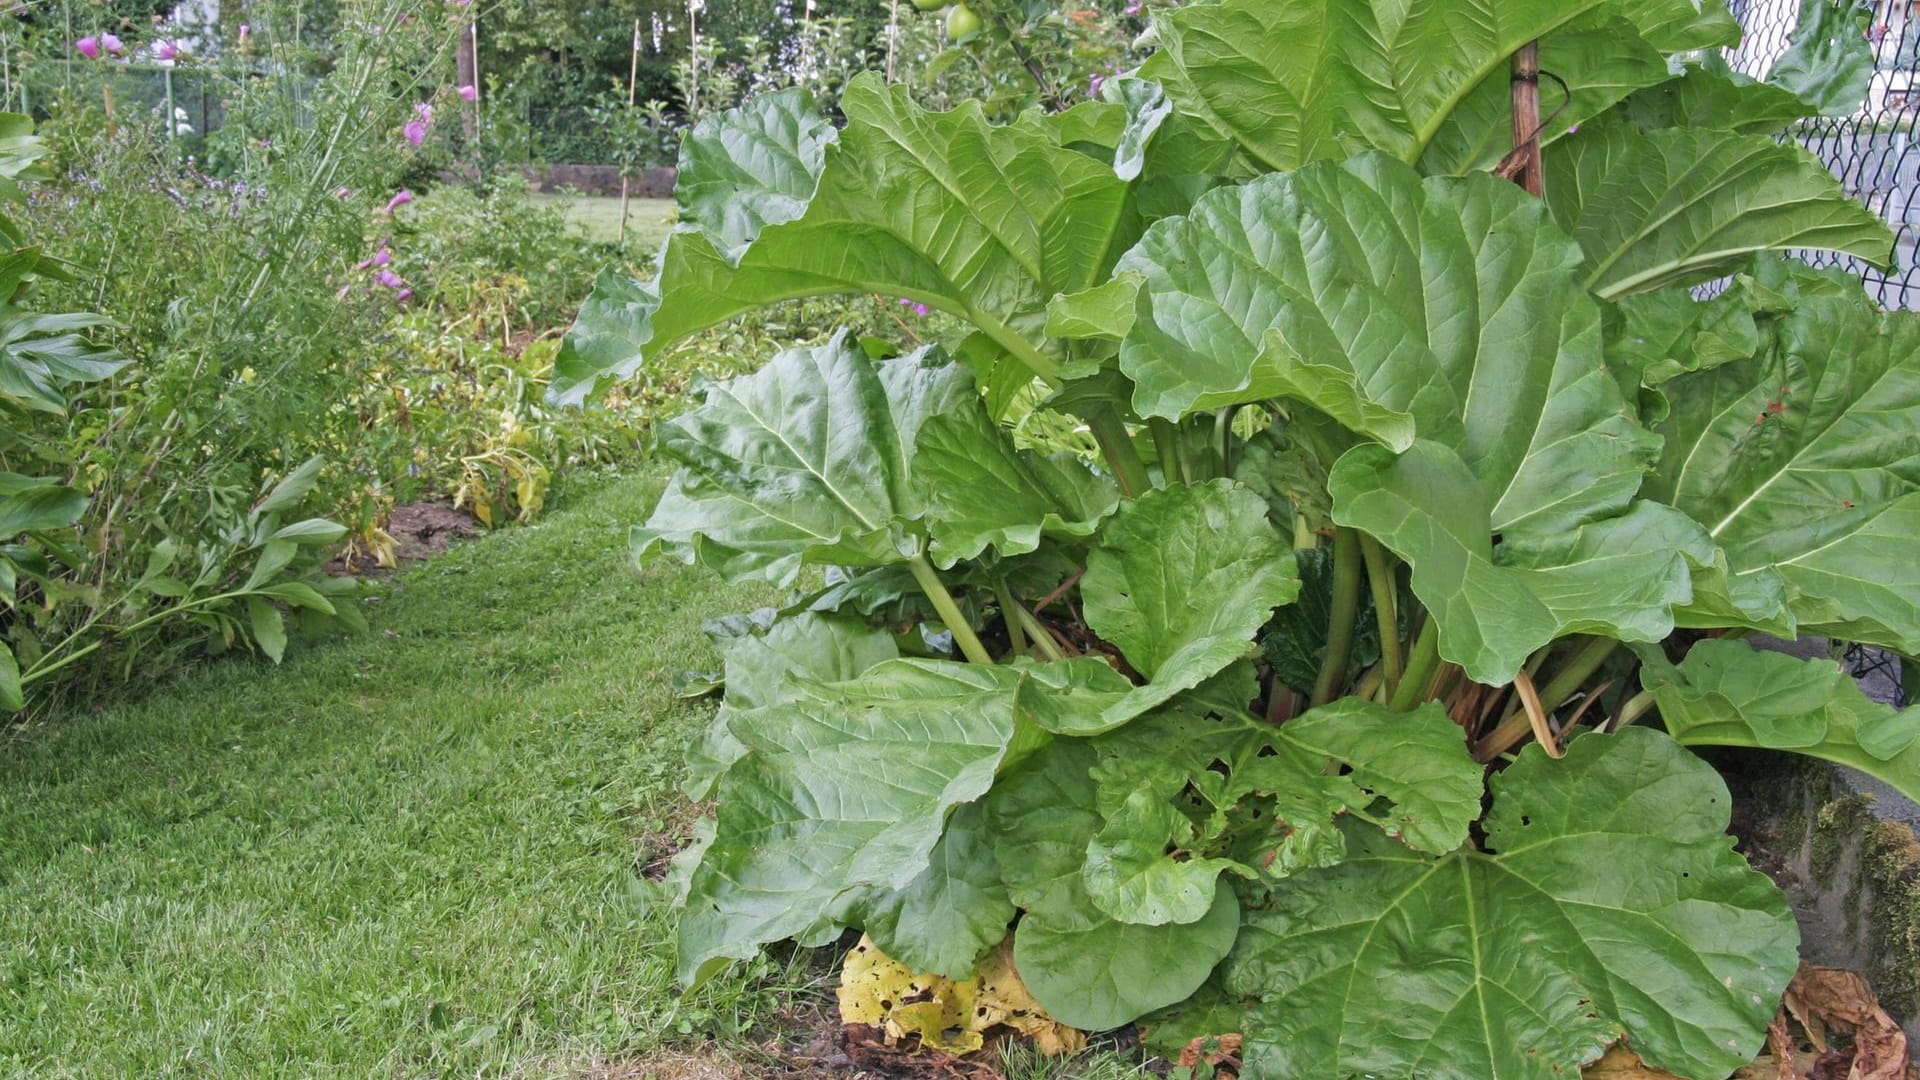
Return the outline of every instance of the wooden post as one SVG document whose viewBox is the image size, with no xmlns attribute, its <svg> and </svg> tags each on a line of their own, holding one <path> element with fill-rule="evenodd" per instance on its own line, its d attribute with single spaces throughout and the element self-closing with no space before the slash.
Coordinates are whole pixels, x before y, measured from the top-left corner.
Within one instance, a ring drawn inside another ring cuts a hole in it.
<svg viewBox="0 0 1920 1080">
<path fill-rule="evenodd" d="M 1544 191 L 1540 135 L 1539 66 L 1537 42 L 1528 42 L 1514 56 L 1512 62 L 1511 93 L 1513 151 L 1500 171 L 1535 197 L 1543 197 Z M 1508 173 L 1506 166 L 1510 163 L 1514 171 Z"/>
<path fill-rule="evenodd" d="M 460 34 L 456 42 L 456 84 L 462 86 L 473 86 L 478 92 L 477 51 L 477 29 L 471 21 Z M 470 146 L 477 139 L 479 124 L 477 96 L 475 102 L 462 102 L 463 127 Z"/>
<path fill-rule="evenodd" d="M 636 17 L 633 24 L 627 119 L 631 121 L 636 98 L 638 56 L 641 48 L 641 20 Z M 618 244 L 623 251 L 629 218 L 630 194 L 630 180 L 633 163 L 631 156 L 622 171 L 621 180 L 621 211 L 618 235 Z"/>
</svg>

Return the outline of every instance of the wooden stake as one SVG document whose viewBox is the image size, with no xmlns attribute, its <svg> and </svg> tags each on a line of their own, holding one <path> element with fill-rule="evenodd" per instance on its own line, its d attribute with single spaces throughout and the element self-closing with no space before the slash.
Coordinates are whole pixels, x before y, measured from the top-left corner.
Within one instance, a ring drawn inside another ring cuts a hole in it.
<svg viewBox="0 0 1920 1080">
<path fill-rule="evenodd" d="M 886 68 L 886 81 L 890 86 L 895 80 L 897 40 L 899 22 L 898 17 L 898 0 L 890 0 L 890 15 L 888 27 L 888 46 Z"/>
<path fill-rule="evenodd" d="M 641 21 L 636 17 L 633 24 L 632 49 L 630 67 L 628 110 L 630 119 L 636 101 L 637 71 L 638 58 L 641 46 Z M 621 182 L 621 211 L 618 235 L 618 244 L 624 250 L 625 238 L 628 225 L 630 201 L 630 177 L 633 164 L 631 159 L 622 171 Z"/>
<path fill-rule="evenodd" d="M 698 120 L 699 81 L 699 39 L 697 25 L 697 16 L 700 0 L 689 0 L 688 8 L 689 26 L 689 90 L 687 108 L 690 120 Z"/>
<path fill-rule="evenodd" d="M 1543 197 L 1544 189 L 1540 139 L 1539 66 L 1537 42 L 1528 42 L 1514 56 L 1512 62 L 1511 95 L 1513 151 L 1497 171 L 1515 182 L 1535 197 Z"/>
<path fill-rule="evenodd" d="M 472 86 L 478 91 L 477 52 L 477 30 L 475 24 L 469 23 L 456 39 L 456 84 Z M 479 120 L 479 107 L 477 99 L 473 102 L 466 102 L 461 105 L 463 127 L 470 148 L 474 146 L 478 136 Z"/>
</svg>

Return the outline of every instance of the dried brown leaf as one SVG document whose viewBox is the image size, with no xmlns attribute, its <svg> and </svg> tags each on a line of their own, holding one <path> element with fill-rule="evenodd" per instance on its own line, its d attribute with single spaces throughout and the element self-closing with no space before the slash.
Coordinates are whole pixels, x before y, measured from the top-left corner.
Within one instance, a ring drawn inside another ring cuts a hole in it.
<svg viewBox="0 0 1920 1080">
<path fill-rule="evenodd" d="M 1913 1075 L 1905 1032 L 1882 1008 L 1866 979 L 1855 972 L 1802 965 L 1791 983 L 1787 994 L 1788 1008 L 1807 1029 L 1815 1045 L 1825 1051 L 1832 1047 L 1825 1033 L 1829 1029 L 1851 1036 L 1850 1061 L 1844 1080 L 1909 1080 Z"/>
</svg>

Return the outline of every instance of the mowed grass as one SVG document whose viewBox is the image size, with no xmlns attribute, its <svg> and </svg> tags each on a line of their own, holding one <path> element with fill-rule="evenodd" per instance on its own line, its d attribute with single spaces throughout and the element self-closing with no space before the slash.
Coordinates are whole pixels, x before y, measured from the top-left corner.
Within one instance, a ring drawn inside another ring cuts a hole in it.
<svg viewBox="0 0 1920 1080">
<path fill-rule="evenodd" d="M 678 790 L 684 749 L 712 709 L 674 697 L 672 674 L 715 665 L 702 620 L 778 600 L 772 591 L 724 587 L 711 573 L 670 564 L 637 570 L 626 557 L 625 528 L 645 518 L 665 479 L 649 474 L 569 483 L 547 518 L 461 546 L 379 588 L 369 605 L 372 633 L 303 649 L 278 668 L 244 658 L 212 664 L 153 695 L 0 735 L 0 1077 L 588 1077 L 597 1079 L 792 1076 L 766 1048 L 809 1039 L 793 1021 L 830 1008 L 831 954 L 759 960 L 683 996 L 672 983 L 674 914 L 642 873 L 696 812 Z M 1148 1075 L 1118 1054 L 1055 1063 L 1014 1047 L 1001 1064 L 1009 1080 L 1120 1080 Z"/>
<path fill-rule="evenodd" d="M 771 599 L 727 588 L 701 570 L 629 567 L 623 531 L 644 516 L 663 482 L 651 474 L 590 486 L 545 521 L 463 546 L 380 590 L 370 635 L 306 650 L 276 669 L 248 660 L 216 663 L 151 696 L 0 737 L 0 1076 L 572 1076 L 588 1061 L 643 1054 L 665 1042 L 735 1041 L 766 1027 L 800 974 L 764 961 L 684 998 L 672 989 L 671 913 L 651 902 L 639 868 L 655 853 L 648 841 L 684 826 L 688 808 L 675 789 L 682 748 L 709 710 L 673 697 L 671 673 L 713 663 L 701 620 Z"/>
<path fill-rule="evenodd" d="M 611 244 L 619 242 L 621 203 L 620 198 L 559 194 L 537 194 L 532 197 L 539 204 L 558 206 L 565 212 L 569 221 L 583 230 L 591 240 Z M 677 217 L 677 207 L 673 199 L 649 199 L 633 198 L 630 205 L 627 227 L 627 250 L 642 254 L 651 254 L 659 249 L 671 232 Z"/>
</svg>

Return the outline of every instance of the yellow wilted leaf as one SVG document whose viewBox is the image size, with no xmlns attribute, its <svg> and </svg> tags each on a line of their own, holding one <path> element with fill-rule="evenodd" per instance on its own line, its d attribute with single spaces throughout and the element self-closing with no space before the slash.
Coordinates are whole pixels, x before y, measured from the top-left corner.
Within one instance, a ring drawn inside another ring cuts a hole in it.
<svg viewBox="0 0 1920 1080">
<path fill-rule="evenodd" d="M 374 559 L 377 566 L 388 569 L 397 568 L 398 542 L 384 529 L 377 526 L 370 526 L 363 532 L 362 541 L 364 546 Z"/>
<path fill-rule="evenodd" d="M 916 973 L 888 957 L 868 938 L 863 937 L 844 961 L 838 997 L 843 1024 L 868 1026 L 882 1033 L 890 1046 L 916 1035 L 923 1048 L 959 1055 L 981 1049 L 988 1031 L 1003 1026 L 1030 1038 L 1038 1050 L 1047 1055 L 1075 1054 L 1086 1047 L 1086 1034 L 1056 1021 L 1031 997 L 1013 966 L 1009 948 L 1004 944 L 984 958 L 974 979 L 958 982 L 941 976 Z"/>
<path fill-rule="evenodd" d="M 938 975 L 919 975 L 888 957 L 868 938 L 863 937 L 844 961 L 838 997 L 842 1022 L 871 1027 L 883 1033 L 890 1045 L 915 1034 L 923 1047 L 960 1055 L 978 1049 L 985 1043 L 981 1032 L 969 1025 L 977 984 L 972 981 L 958 983 Z"/>
<path fill-rule="evenodd" d="M 974 1019 L 984 1029 L 1003 1024 L 1031 1038 L 1038 1050 L 1050 1056 L 1077 1054 L 1086 1048 L 1086 1033 L 1056 1021 L 1033 999 L 1014 968 L 1009 945 L 1005 942 L 983 960 L 978 969 L 979 988 Z"/>
</svg>

